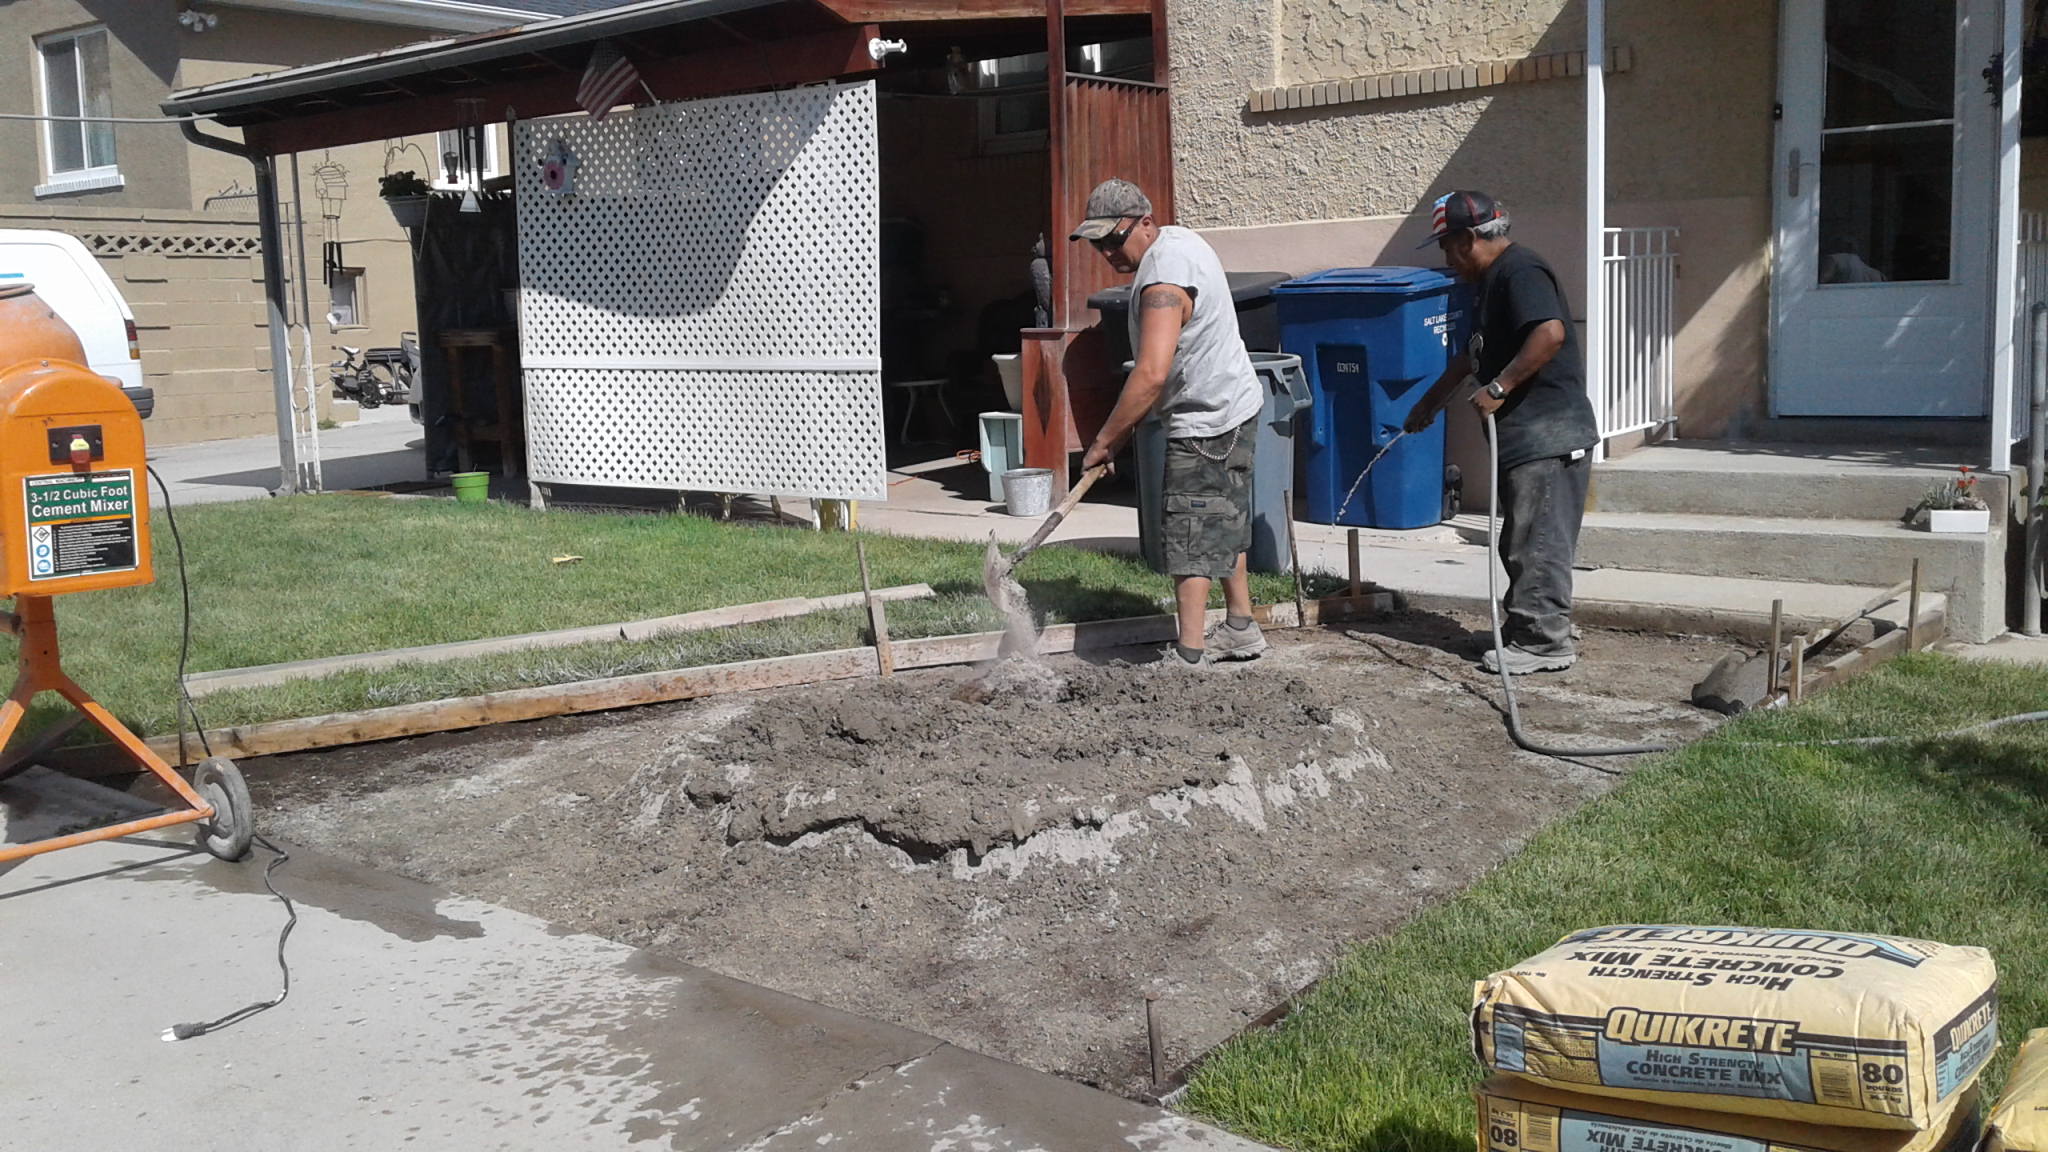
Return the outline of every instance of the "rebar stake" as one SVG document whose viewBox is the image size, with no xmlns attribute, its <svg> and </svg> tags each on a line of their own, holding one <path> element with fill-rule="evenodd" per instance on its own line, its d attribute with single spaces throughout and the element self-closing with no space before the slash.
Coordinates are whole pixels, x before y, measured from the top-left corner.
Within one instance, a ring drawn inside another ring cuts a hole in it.
<svg viewBox="0 0 2048 1152">
<path fill-rule="evenodd" d="M 1776 599 L 1772 606 L 1770 659 L 1767 684 L 1767 695 L 1774 696 L 1780 687 L 1781 675 L 1781 663 L 1783 656 L 1782 626 L 1783 614 L 1783 599 Z"/>
<path fill-rule="evenodd" d="M 1914 558 L 1912 565 L 1911 587 L 1909 597 L 1909 618 L 1907 626 L 1907 650 L 1909 654 L 1918 650 L 1920 605 L 1921 599 L 1921 560 Z"/>
</svg>

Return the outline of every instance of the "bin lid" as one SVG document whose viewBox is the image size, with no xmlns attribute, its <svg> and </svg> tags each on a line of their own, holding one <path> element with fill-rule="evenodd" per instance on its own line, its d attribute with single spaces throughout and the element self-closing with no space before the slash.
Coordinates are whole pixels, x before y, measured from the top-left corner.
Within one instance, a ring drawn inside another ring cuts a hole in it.
<svg viewBox="0 0 2048 1152">
<path fill-rule="evenodd" d="M 1227 272 L 1226 276 L 1235 304 L 1240 306 L 1261 301 L 1271 296 L 1276 287 L 1290 280 L 1289 274 L 1281 272 Z M 1087 298 L 1087 305 L 1099 311 L 1112 310 L 1125 312 L 1129 308 L 1130 284 L 1122 284 L 1100 290 Z"/>
<path fill-rule="evenodd" d="M 1455 284 L 1455 278 L 1445 270 L 1400 266 L 1341 268 L 1318 271 L 1276 286 L 1271 291 L 1277 295 L 1320 293 L 1388 293 L 1411 294 L 1442 289 Z"/>
</svg>

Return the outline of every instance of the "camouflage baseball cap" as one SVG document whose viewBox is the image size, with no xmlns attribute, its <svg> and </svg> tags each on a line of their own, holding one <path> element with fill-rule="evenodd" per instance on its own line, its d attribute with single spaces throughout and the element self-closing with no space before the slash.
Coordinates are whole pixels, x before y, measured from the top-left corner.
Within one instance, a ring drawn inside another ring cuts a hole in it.
<svg viewBox="0 0 2048 1152">
<path fill-rule="evenodd" d="M 1070 236 L 1070 240 L 1093 240 L 1100 239 L 1114 232 L 1121 220 L 1153 214 L 1153 206 L 1145 194 L 1135 185 L 1121 179 L 1111 178 L 1097 185 L 1088 198 L 1085 208 L 1085 218 Z"/>
</svg>

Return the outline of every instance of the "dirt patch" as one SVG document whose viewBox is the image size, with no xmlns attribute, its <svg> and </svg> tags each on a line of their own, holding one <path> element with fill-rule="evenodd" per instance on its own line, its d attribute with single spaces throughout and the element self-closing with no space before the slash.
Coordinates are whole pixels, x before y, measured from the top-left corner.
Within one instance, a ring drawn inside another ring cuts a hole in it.
<svg viewBox="0 0 2048 1152">
<path fill-rule="evenodd" d="M 1345 944 L 1391 929 L 1424 904 L 1467 885 L 1537 828 L 1609 787 L 1626 762 L 1586 766 L 1516 753 L 1503 736 L 1494 683 L 1466 657 L 1468 621 L 1416 614 L 1364 631 L 1283 635 L 1259 662 L 1192 673 L 1161 665 L 1067 659 L 926 672 L 247 763 L 267 832 L 838 1007 L 920 1029 L 961 1045 L 1135 1095 L 1146 1088 L 1143 995 L 1157 991 L 1172 1065 L 1197 1055 L 1318 976 Z M 1720 642 L 1587 631 L 1579 668 L 1527 681 L 1523 709 L 1532 730 L 1617 742 L 1695 737 L 1717 719 L 1682 703 L 1693 680 L 1728 648 Z"/>
</svg>

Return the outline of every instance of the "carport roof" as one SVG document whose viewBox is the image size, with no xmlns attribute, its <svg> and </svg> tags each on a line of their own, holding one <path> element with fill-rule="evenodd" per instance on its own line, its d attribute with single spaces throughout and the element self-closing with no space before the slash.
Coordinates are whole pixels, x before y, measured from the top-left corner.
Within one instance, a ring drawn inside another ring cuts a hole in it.
<svg viewBox="0 0 2048 1152">
<path fill-rule="evenodd" d="M 207 117 L 245 131 L 245 141 L 259 152 L 274 154 L 455 127 L 465 101 L 494 121 L 508 105 L 525 118 L 574 111 L 573 95 L 593 42 L 612 39 L 635 61 L 654 96 L 666 100 L 824 80 L 876 69 L 866 52 L 867 39 L 886 27 L 892 36 L 944 31 L 944 45 L 928 35 L 913 38 L 911 64 L 938 63 L 946 45 L 1037 37 L 1024 51 L 1042 49 L 1045 0 L 643 0 L 618 6 L 210 84 L 175 92 L 160 104 L 166 115 Z M 1066 0 L 1068 23 L 1122 34 L 1150 19 L 1155 0 Z"/>
</svg>

